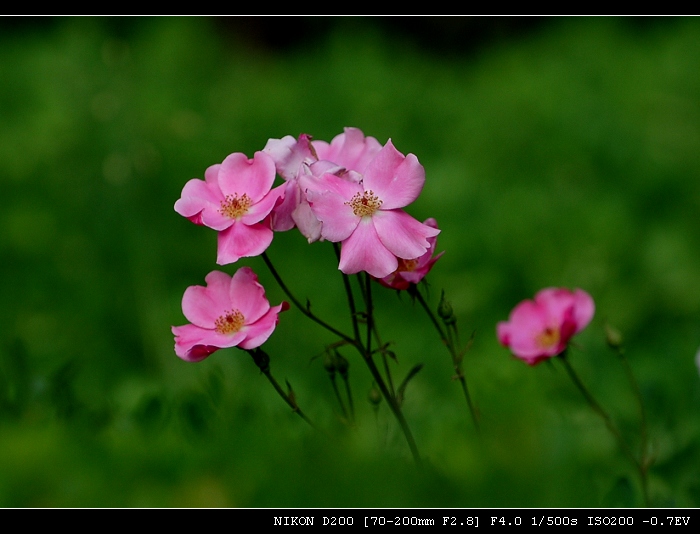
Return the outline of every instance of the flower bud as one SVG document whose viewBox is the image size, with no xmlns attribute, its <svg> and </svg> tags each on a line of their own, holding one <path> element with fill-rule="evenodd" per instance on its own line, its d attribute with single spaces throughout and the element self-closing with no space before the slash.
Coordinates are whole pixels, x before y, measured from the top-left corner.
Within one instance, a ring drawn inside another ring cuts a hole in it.
<svg viewBox="0 0 700 534">
<path fill-rule="evenodd" d="M 333 378 L 337 369 L 334 355 L 329 351 L 327 351 L 324 356 L 324 360 L 323 363 L 324 367 L 330 376 Z"/>
<path fill-rule="evenodd" d="M 376 409 L 377 409 L 382 399 L 381 394 L 377 387 L 373 385 L 373 386 L 370 390 L 368 395 L 368 399 L 371 405 Z"/>
<path fill-rule="evenodd" d="M 456 323 L 456 319 L 454 315 L 453 309 L 449 301 L 446 300 L 444 296 L 444 291 L 443 289 L 439 302 L 437 311 L 438 315 L 443 321 L 447 325 Z"/>
<path fill-rule="evenodd" d="M 344 379 L 347 379 L 348 375 L 349 368 L 349 364 L 348 360 L 343 357 L 338 351 L 334 351 L 335 361 L 335 365 L 337 370 Z"/>
<path fill-rule="evenodd" d="M 619 350 L 623 343 L 623 336 L 619 330 L 606 323 L 605 328 L 606 341 L 609 346 L 614 349 Z"/>
</svg>

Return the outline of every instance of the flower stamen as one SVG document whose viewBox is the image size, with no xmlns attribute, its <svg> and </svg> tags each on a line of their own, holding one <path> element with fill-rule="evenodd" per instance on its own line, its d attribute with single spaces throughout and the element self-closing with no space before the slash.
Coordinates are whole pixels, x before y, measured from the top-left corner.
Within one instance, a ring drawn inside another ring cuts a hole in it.
<svg viewBox="0 0 700 534">
<path fill-rule="evenodd" d="M 396 272 L 413 272 L 418 265 L 418 259 L 412 259 L 408 260 L 400 258 L 398 258 L 398 266 Z"/>
<path fill-rule="evenodd" d="M 226 195 L 225 199 L 221 201 L 221 206 L 218 212 L 225 216 L 232 219 L 237 219 L 245 215 L 253 203 L 246 193 L 239 197 L 238 194 Z"/>
<path fill-rule="evenodd" d="M 350 201 L 344 203 L 345 205 L 349 205 L 353 210 L 354 215 L 359 217 L 372 216 L 382 205 L 383 201 L 376 196 L 372 190 L 361 193 L 356 193 Z"/>
<path fill-rule="evenodd" d="M 226 313 L 215 320 L 215 331 L 221 334 L 230 334 L 238 332 L 244 326 L 244 315 L 238 310 L 231 310 L 224 312 Z"/>
<path fill-rule="evenodd" d="M 536 342 L 539 347 L 543 349 L 549 349 L 555 347 L 559 344 L 561 337 L 559 328 L 555 327 L 547 327 L 541 333 L 536 336 Z"/>
</svg>

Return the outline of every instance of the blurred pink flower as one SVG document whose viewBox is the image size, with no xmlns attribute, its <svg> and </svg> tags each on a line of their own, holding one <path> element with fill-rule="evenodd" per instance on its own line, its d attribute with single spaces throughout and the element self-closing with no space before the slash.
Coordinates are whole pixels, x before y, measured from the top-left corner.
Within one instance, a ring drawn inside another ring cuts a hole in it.
<svg viewBox="0 0 700 534">
<path fill-rule="evenodd" d="M 242 267 L 232 277 L 220 271 L 214 271 L 208 274 L 205 279 L 207 286 L 191 286 L 185 291 L 182 302 L 183 313 L 191 324 L 172 327 L 172 332 L 175 336 L 175 353 L 184 360 L 194 362 L 200 361 L 219 349 L 236 346 L 248 350 L 258 347 L 266 341 L 274 330 L 278 321 L 278 314 L 288 308 L 288 304 L 284 302 L 277 306 L 271 307 L 265 296 L 265 291 L 254 272 L 248 267 Z"/>
<path fill-rule="evenodd" d="M 218 242 L 217 263 L 221 265 L 232 263 L 243 257 L 257 256 L 266 250 L 272 241 L 273 234 L 268 217 L 275 206 L 284 197 L 284 186 L 271 189 L 275 176 L 275 164 L 271 156 L 262 152 L 256 152 L 253 159 L 249 159 L 242 153 L 231 154 L 220 164 L 210 166 L 205 173 L 205 180 L 193 179 L 185 184 L 181 197 L 175 204 L 175 211 L 197 224 L 206 226 L 218 231 Z"/>
<path fill-rule="evenodd" d="M 408 260 L 398 259 L 398 269 L 386 277 L 378 279 L 379 283 L 388 288 L 399 290 L 404 290 L 409 288 L 411 284 L 418 284 L 428 273 L 434 264 L 445 252 L 442 252 L 433 257 L 436 245 L 437 236 L 427 238 L 429 247 L 425 254 L 416 259 Z M 428 218 L 423 224 L 435 229 L 439 228 L 434 218 Z"/>
<path fill-rule="evenodd" d="M 327 173 L 320 177 L 325 188 L 307 192 L 309 203 L 314 214 L 322 222 L 321 237 L 333 242 L 342 242 L 339 269 L 347 274 L 365 271 L 376 278 L 384 278 L 399 268 L 399 259 L 410 260 L 416 259 L 425 254 L 430 245 L 427 239 L 438 234 L 439 230 L 419 222 L 401 209 L 415 200 L 421 192 L 425 179 L 425 171 L 413 154 L 406 156 L 397 151 L 389 140 L 366 166 L 362 174 L 350 170 L 341 177 Z"/>
<path fill-rule="evenodd" d="M 579 289 L 572 292 L 564 288 L 548 288 L 542 290 L 535 295 L 534 301 L 528 300 L 523 301 L 514 308 L 507 322 L 500 322 L 497 326 L 497 334 L 499 341 L 503 346 L 508 347 L 515 356 L 530 365 L 534 365 L 548 358 L 556 356 L 565 350 L 571 337 L 585 328 L 593 317 L 595 308 L 594 301 L 588 293 Z"/>
</svg>

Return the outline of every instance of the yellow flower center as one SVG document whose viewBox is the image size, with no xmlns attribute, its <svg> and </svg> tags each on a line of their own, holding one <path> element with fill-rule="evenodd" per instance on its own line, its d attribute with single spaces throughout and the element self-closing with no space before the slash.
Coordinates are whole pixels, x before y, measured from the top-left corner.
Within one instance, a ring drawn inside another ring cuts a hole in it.
<svg viewBox="0 0 700 534">
<path fill-rule="evenodd" d="M 536 341 L 540 348 L 547 349 L 554 347 L 560 342 L 560 333 L 559 328 L 554 328 L 548 327 L 536 337 Z"/>
<path fill-rule="evenodd" d="M 227 195 L 224 200 L 221 201 L 221 206 L 218 212 L 223 215 L 232 219 L 237 219 L 246 214 L 252 203 L 251 199 L 244 193 L 240 198 L 237 194 Z"/>
<path fill-rule="evenodd" d="M 343 203 L 352 207 L 354 215 L 361 217 L 371 216 L 379 209 L 383 202 L 376 196 L 372 190 L 368 190 L 361 194 L 359 192 L 354 195 L 350 201 Z"/>
<path fill-rule="evenodd" d="M 230 310 L 215 320 L 215 331 L 221 334 L 230 334 L 238 332 L 244 326 L 244 316 L 239 310 Z"/>
</svg>

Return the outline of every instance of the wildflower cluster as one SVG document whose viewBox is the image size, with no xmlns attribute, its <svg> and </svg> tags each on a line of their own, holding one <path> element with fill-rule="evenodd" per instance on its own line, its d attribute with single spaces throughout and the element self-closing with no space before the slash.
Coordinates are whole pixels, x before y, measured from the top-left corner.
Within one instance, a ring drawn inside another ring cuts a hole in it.
<svg viewBox="0 0 700 534">
<path fill-rule="evenodd" d="M 381 341 L 373 317 L 371 288 L 374 283 L 418 296 L 435 322 L 434 315 L 416 288 L 442 254 L 434 255 L 439 228 L 434 218 L 420 222 L 404 210 L 421 194 L 425 181 L 425 171 L 415 155 L 400 153 L 389 139 L 384 145 L 356 128 L 347 128 L 330 142 L 318 141 L 305 134 L 270 140 L 250 159 L 243 153 L 230 154 L 222 163 L 210 166 L 204 173 L 204 180 L 194 178 L 185 184 L 180 198 L 175 204 L 175 211 L 194 223 L 218 231 L 216 263 L 227 265 L 248 257 L 261 256 L 286 295 L 302 313 L 337 336 L 339 342 L 326 349 L 334 386 L 336 368 L 347 385 L 345 400 L 335 388 L 344 419 L 353 422 L 354 411 L 348 379 L 348 360 L 338 351 L 344 346 L 354 347 L 369 368 L 374 383 L 398 421 L 417 461 L 420 457 L 400 406 L 405 386 L 395 391 L 387 359 L 392 354 Z M 173 327 L 176 354 L 185 361 L 199 362 L 221 348 L 237 347 L 248 352 L 288 404 L 303 416 L 291 391 L 285 393 L 269 372 L 270 357 L 260 348 L 271 335 L 287 302 L 271 307 L 254 271 L 244 266 L 231 276 L 216 270 L 206 276 L 206 287 L 194 286 L 187 289 L 182 302 L 183 313 L 191 324 Z M 304 306 L 293 295 L 266 253 L 275 233 L 296 228 L 309 243 L 328 241 L 333 244 L 347 295 L 353 329 L 351 334 L 336 328 Z M 364 310 L 357 305 L 348 275 L 357 275 Z M 380 372 L 374 357 L 382 358 L 384 373 Z M 451 343 L 449 349 L 453 354 L 457 350 Z M 283 183 L 275 185 L 277 175 Z"/>
<path fill-rule="evenodd" d="M 354 425 L 354 402 L 348 378 L 352 359 L 341 353 L 347 348 L 356 351 L 372 376 L 372 403 L 376 408 L 383 398 L 399 425 L 417 464 L 422 458 L 401 407 L 407 383 L 419 372 L 423 364 L 414 366 L 396 388 L 390 364 L 396 356 L 382 340 L 373 314 L 372 287 L 381 286 L 408 294 L 412 302 L 419 302 L 449 353 L 475 428 L 479 429 L 479 412 L 470 395 L 463 366 L 469 344 L 461 346 L 455 315 L 444 294 L 434 309 L 429 305 L 423 281 L 443 253 L 435 254 L 439 226 L 433 217 L 421 222 L 404 210 L 419 197 L 426 181 L 425 170 L 414 154 L 403 155 L 389 139 L 384 145 L 356 128 L 347 128 L 328 143 L 304 134 L 271 140 L 251 158 L 237 152 L 205 170 L 204 178 L 187 181 L 174 210 L 192 222 L 218 231 L 216 263 L 222 266 L 260 255 L 281 289 L 301 313 L 337 337 L 337 341 L 325 348 L 324 366 L 329 375 L 343 420 Z M 270 373 L 270 357 L 261 347 L 274 332 L 281 312 L 290 308 L 286 301 L 271 307 L 256 274 L 246 265 L 231 275 L 216 270 L 205 276 L 206 286 L 191 286 L 185 292 L 181 307 L 190 324 L 173 327 L 176 355 L 189 362 L 199 362 L 221 348 L 237 347 L 247 352 L 286 403 L 308 423 L 313 424 L 300 409 L 290 384 L 285 392 Z M 546 360 L 558 359 L 592 408 L 601 417 L 639 473 L 646 496 L 646 473 L 650 463 L 643 442 L 641 459 L 637 459 L 610 418 L 585 387 L 566 357 L 571 339 L 591 322 L 595 309 L 593 298 L 582 289 L 546 288 L 514 307 L 508 320 L 496 326 L 497 340 L 530 367 Z M 266 253 L 276 233 L 296 229 L 309 243 L 330 242 L 333 246 L 347 299 L 352 332 L 330 324 L 296 298 Z M 345 382 L 345 389 L 337 388 L 336 373 Z M 629 370 L 632 387 L 639 391 Z M 350 276 L 358 280 L 354 290 Z M 619 343 L 613 347 L 623 355 Z"/>
<path fill-rule="evenodd" d="M 413 154 L 404 157 L 389 140 L 383 147 L 374 137 L 366 137 L 358 128 L 348 128 L 329 143 L 311 140 L 309 135 L 271 139 L 251 160 L 241 153 L 230 154 L 221 164 L 211 165 L 205 172 L 205 180 L 192 179 L 184 186 L 181 197 L 175 204 L 175 211 L 197 224 L 217 230 L 217 264 L 226 266 L 243 258 L 262 255 L 272 243 L 274 232 L 296 228 L 310 241 L 330 241 L 341 245 L 339 268 L 345 275 L 366 272 L 387 287 L 404 290 L 425 276 L 439 256 L 432 257 L 439 230 L 434 218 L 421 223 L 402 210 L 419 196 L 425 181 L 424 169 Z M 270 307 L 256 276 L 249 268 L 234 275 L 230 290 L 221 279 L 224 274 L 214 272 L 207 276 L 208 287 L 190 287 L 183 298 L 183 313 L 193 323 L 188 327 L 175 327 L 176 354 L 187 361 L 199 361 L 218 348 L 237 346 L 248 350 L 260 346 L 272 332 L 281 306 L 270 308 L 264 316 L 241 314 L 239 307 Z M 220 306 L 241 300 L 249 300 L 230 309 L 240 312 L 233 321 Z M 265 336 L 244 336 L 251 328 L 261 328 L 259 321 L 266 321 Z M 232 320 L 225 329 L 211 322 L 224 317 Z M 284 184 L 273 187 L 276 174 L 282 177 Z M 204 299 L 212 301 L 207 308 Z"/>
</svg>

